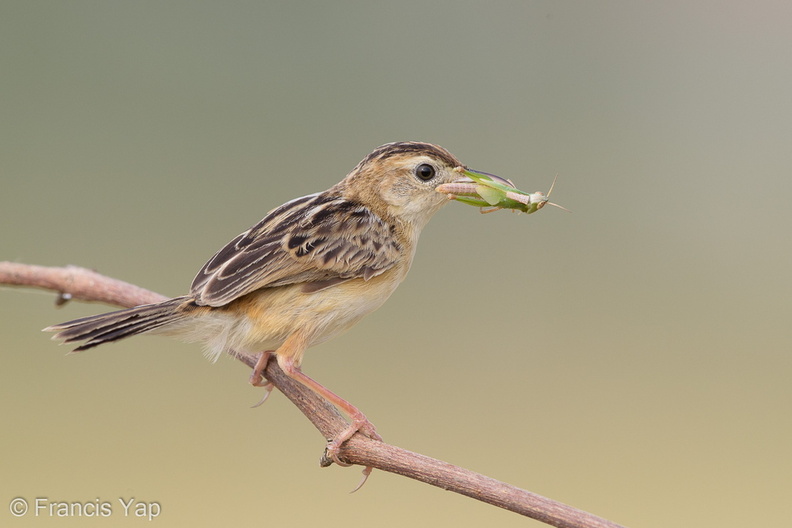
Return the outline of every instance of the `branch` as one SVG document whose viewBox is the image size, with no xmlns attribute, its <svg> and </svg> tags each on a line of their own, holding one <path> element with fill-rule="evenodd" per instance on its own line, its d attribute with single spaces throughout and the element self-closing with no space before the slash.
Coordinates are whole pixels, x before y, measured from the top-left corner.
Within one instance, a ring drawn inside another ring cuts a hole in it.
<svg viewBox="0 0 792 528">
<path fill-rule="evenodd" d="M 569 506 L 454 465 L 356 434 L 341 447 L 340 459 L 348 463 L 372 467 L 404 476 L 483 501 L 560 528 L 619 528 L 619 525 Z M 73 266 L 63 267 L 45 267 L 0 261 L 0 284 L 40 288 L 58 292 L 57 302 L 61 304 L 71 299 L 128 307 L 165 300 L 164 296 L 124 282 L 104 276 L 88 269 Z M 266 377 L 300 409 L 325 438 L 331 439 L 347 427 L 347 421 L 334 407 L 309 389 L 286 375 L 272 358 L 266 369 Z M 248 354 L 231 354 L 252 369 L 257 358 Z M 322 465 L 330 465 L 329 461 L 325 459 Z"/>
<path fill-rule="evenodd" d="M 60 296 L 56 302 L 60 305 L 72 299 L 88 302 L 100 302 L 116 306 L 129 307 L 150 303 L 154 303 L 167 299 L 164 296 L 128 283 L 99 274 L 92 270 L 76 266 L 56 267 L 48 267 L 7 262 L 0 262 L 0 284 L 32 287 L 59 292 Z"/>
</svg>

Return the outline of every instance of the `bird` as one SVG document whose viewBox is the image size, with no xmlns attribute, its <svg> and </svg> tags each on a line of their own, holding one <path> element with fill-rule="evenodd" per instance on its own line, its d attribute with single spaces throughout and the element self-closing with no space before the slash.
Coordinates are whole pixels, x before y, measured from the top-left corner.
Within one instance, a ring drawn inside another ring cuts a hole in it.
<svg viewBox="0 0 792 528">
<path fill-rule="evenodd" d="M 338 458 L 341 445 L 358 432 L 376 440 L 382 440 L 375 428 L 360 410 L 301 371 L 305 350 L 341 334 L 384 303 L 408 274 L 423 227 L 450 199 L 435 188 L 446 183 L 471 182 L 463 173 L 467 168 L 445 148 L 429 143 L 409 141 L 384 144 L 363 158 L 339 183 L 323 191 L 294 199 L 268 212 L 262 220 L 230 241 L 204 264 L 193 280 L 189 293 L 159 302 L 73 320 L 43 329 L 55 333 L 53 339 L 80 344 L 74 351 L 81 351 L 138 334 L 162 334 L 204 344 L 208 358 L 215 360 L 224 352 L 261 353 L 250 377 L 251 384 L 266 388 L 264 400 L 274 387 L 262 377 L 268 361 L 273 355 L 281 369 L 290 377 L 303 384 L 349 416 L 349 426 L 328 442 L 326 452 L 330 459 L 345 466 Z"/>
</svg>

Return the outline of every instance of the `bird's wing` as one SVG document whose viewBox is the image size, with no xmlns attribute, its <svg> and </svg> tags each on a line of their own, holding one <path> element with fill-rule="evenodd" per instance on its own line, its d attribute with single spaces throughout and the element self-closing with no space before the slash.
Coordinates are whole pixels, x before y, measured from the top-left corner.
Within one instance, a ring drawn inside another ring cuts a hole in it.
<svg viewBox="0 0 792 528">
<path fill-rule="evenodd" d="M 391 226 L 362 204 L 324 193 L 318 193 L 293 200 L 273 210 L 257 224 L 231 241 L 208 261 L 194 279 L 190 292 L 199 305 L 222 306 L 239 297 L 258 289 L 306 282 L 306 291 L 315 291 L 344 280 L 361 277 L 367 280 L 394 266 L 402 250 L 391 232 Z"/>
</svg>

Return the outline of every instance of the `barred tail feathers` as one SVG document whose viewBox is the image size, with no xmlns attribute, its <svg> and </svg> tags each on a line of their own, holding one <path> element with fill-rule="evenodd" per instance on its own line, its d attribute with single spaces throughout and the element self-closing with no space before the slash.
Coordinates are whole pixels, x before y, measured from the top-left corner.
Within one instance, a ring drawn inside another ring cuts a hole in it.
<svg viewBox="0 0 792 528">
<path fill-rule="evenodd" d="M 86 317 L 47 327 L 43 331 L 57 332 L 52 339 L 61 340 L 65 343 L 85 342 L 73 350 L 76 352 L 89 349 L 104 343 L 115 341 L 131 336 L 156 330 L 179 322 L 188 316 L 188 312 L 181 308 L 191 299 L 187 297 L 178 297 L 158 303 L 142 305 L 127 309 Z"/>
</svg>

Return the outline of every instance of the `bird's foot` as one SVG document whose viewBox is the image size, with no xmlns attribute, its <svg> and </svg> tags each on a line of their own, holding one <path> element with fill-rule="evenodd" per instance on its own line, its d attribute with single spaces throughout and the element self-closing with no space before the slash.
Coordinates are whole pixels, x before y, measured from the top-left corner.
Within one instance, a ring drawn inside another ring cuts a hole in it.
<svg viewBox="0 0 792 528">
<path fill-rule="evenodd" d="M 356 433 L 360 433 L 374 440 L 382 441 L 382 437 L 377 433 L 374 426 L 363 414 L 358 411 L 355 416 L 352 416 L 353 422 L 337 436 L 329 441 L 325 450 L 325 458 L 341 466 L 346 467 L 352 465 L 341 460 L 339 456 L 342 445 Z M 354 493 L 364 485 L 372 471 L 374 467 L 368 466 L 363 469 L 363 476 L 358 484 L 350 493 Z"/>
<path fill-rule="evenodd" d="M 272 355 L 272 351 L 266 351 L 261 353 L 254 367 L 249 379 L 249 383 L 254 386 L 263 387 L 270 386 L 270 392 L 272 384 L 265 379 L 263 374 L 269 360 Z"/>
<path fill-rule="evenodd" d="M 265 393 L 259 402 L 253 405 L 252 408 L 262 405 L 269 397 L 274 387 L 274 384 L 264 378 L 263 373 L 272 354 L 269 350 L 261 354 L 250 376 L 249 381 L 251 385 L 264 388 Z"/>
</svg>

